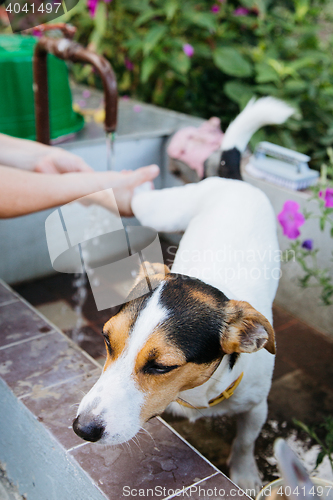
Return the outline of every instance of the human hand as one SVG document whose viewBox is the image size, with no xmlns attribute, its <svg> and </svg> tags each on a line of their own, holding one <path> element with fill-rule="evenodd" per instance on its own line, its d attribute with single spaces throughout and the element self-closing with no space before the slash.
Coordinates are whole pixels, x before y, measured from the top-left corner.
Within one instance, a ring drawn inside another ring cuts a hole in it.
<svg viewBox="0 0 333 500">
<path fill-rule="evenodd" d="M 33 170 L 36 172 L 50 174 L 60 174 L 78 172 L 93 172 L 93 170 L 83 159 L 78 156 L 63 149 L 55 147 L 46 149 L 44 154 L 39 157 L 36 161 Z"/>
<path fill-rule="evenodd" d="M 132 199 L 135 189 L 146 183 L 150 183 L 153 189 L 152 181 L 159 175 L 159 167 L 156 165 L 149 165 L 151 166 L 142 167 L 132 171 L 126 171 L 116 172 L 112 171 L 104 172 L 97 172 L 88 176 L 84 176 L 89 183 L 89 188 L 93 191 L 100 191 L 112 188 L 120 215 L 129 217 L 133 215 L 131 204 Z M 96 203 L 112 211 L 116 211 L 108 195 L 103 196 L 100 192 L 89 196 L 85 201 L 86 204 Z"/>
</svg>

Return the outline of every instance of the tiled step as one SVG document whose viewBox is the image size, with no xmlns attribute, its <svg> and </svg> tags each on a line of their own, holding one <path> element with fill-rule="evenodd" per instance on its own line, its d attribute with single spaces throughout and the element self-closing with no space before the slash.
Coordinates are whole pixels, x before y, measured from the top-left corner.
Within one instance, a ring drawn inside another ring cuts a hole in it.
<svg viewBox="0 0 333 500">
<path fill-rule="evenodd" d="M 71 425 L 76 413 L 77 404 L 99 376 L 101 369 L 100 365 L 76 345 L 4 283 L 0 281 L 0 388 L 1 408 L 0 461 L 6 468 L 9 478 L 18 486 L 20 493 L 36 500 L 88 500 L 130 498 L 144 494 L 153 499 L 179 498 L 179 491 L 193 499 L 218 498 L 232 496 L 236 499 L 245 496 L 230 480 L 182 438 L 161 418 L 156 418 L 146 424 L 142 433 L 128 444 L 110 447 L 84 442 L 73 433 Z"/>
</svg>

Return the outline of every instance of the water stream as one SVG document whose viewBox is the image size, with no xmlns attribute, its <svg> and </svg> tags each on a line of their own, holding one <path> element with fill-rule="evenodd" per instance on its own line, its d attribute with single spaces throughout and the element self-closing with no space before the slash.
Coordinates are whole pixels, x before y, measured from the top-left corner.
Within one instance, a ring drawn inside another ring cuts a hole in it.
<svg viewBox="0 0 333 500">
<path fill-rule="evenodd" d="M 77 316 L 77 321 L 72 333 L 72 337 L 74 341 L 78 344 L 84 340 L 85 336 L 81 329 L 84 320 L 82 312 L 85 301 L 88 293 L 87 288 L 87 277 L 85 273 L 75 275 L 73 286 L 75 290 L 73 297 L 75 304 L 74 308 Z M 115 138 L 116 132 L 112 132 L 110 133 L 106 133 L 107 164 L 107 170 L 112 172 L 115 168 L 115 152 L 114 148 Z M 97 238 L 94 244 L 97 244 L 98 240 Z"/>
<path fill-rule="evenodd" d="M 114 148 L 115 138 L 116 133 L 114 132 L 110 132 L 112 133 L 106 133 L 106 139 L 107 159 L 107 170 L 112 172 L 115 168 L 115 152 Z"/>
<path fill-rule="evenodd" d="M 76 274 L 73 281 L 73 286 L 76 290 L 73 296 L 73 299 L 75 303 L 74 309 L 77 317 L 76 324 L 72 331 L 72 339 L 75 343 L 80 344 L 84 340 L 85 336 L 81 329 L 83 324 L 84 320 L 82 312 L 83 308 L 88 292 L 86 287 L 87 283 L 87 278 L 85 273 L 80 274 Z"/>
</svg>

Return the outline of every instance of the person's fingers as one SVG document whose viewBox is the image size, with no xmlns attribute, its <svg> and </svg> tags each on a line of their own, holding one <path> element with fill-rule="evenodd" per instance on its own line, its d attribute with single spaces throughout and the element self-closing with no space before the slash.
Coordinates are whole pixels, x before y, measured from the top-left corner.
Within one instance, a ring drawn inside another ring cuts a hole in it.
<svg viewBox="0 0 333 500">
<path fill-rule="evenodd" d="M 133 172 L 131 177 L 132 185 L 135 187 L 146 182 L 151 181 L 157 177 L 158 176 L 160 171 L 158 166 L 156 165 L 151 165 L 146 167 L 142 167 L 138 169 Z"/>
<path fill-rule="evenodd" d="M 54 164 L 57 169 L 58 173 L 81 172 L 93 172 L 94 170 L 81 158 L 77 156 L 70 153 L 65 152 L 54 157 Z"/>
<path fill-rule="evenodd" d="M 48 158 L 44 158 L 46 159 L 42 159 L 39 163 L 37 163 L 34 169 L 35 172 L 40 173 L 51 174 L 55 174 L 59 173 L 52 161 L 51 162 Z"/>
<path fill-rule="evenodd" d="M 76 167 L 75 171 L 80 172 L 94 172 L 94 169 L 87 164 L 84 160 L 78 157 L 80 161 L 76 162 Z"/>
</svg>

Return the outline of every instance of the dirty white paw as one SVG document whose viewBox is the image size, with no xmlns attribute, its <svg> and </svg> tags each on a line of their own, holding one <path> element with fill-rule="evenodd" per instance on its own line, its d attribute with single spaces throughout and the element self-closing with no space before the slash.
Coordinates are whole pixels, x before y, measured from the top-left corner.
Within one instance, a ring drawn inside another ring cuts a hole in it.
<svg viewBox="0 0 333 500">
<path fill-rule="evenodd" d="M 233 482 L 245 491 L 248 496 L 255 497 L 262 488 L 263 487 L 263 483 L 260 477 L 258 469 L 254 460 L 255 459 L 246 461 L 246 465 L 244 462 L 235 464 L 230 464 L 230 477 Z"/>
</svg>

